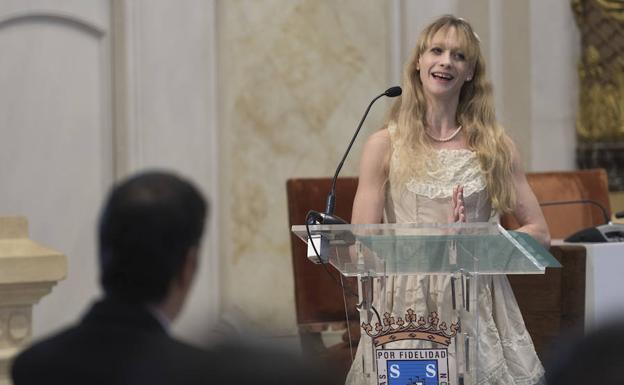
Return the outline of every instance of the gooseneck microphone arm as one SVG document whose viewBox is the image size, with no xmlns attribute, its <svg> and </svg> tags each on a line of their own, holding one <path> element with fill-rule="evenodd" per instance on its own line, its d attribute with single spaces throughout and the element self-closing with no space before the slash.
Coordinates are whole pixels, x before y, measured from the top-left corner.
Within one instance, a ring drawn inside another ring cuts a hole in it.
<svg viewBox="0 0 624 385">
<path fill-rule="evenodd" d="M 558 201 L 553 201 L 541 202 L 539 206 L 556 206 L 560 205 L 581 204 L 591 204 L 598 207 L 601 211 L 604 219 L 604 223 L 606 224 L 610 223 L 610 217 L 605 207 L 600 203 L 594 200 L 588 199 L 582 199 L 578 200 Z"/>
<path fill-rule="evenodd" d="M 334 216 L 336 184 L 338 175 L 359 132 L 374 102 L 383 96 L 394 97 L 401 95 L 402 91 L 400 87 L 396 86 L 388 89 L 383 93 L 374 98 L 370 103 L 367 108 L 337 168 L 333 178 L 331 188 L 327 198 L 325 213 L 319 213 L 312 210 L 307 213 L 306 218 L 306 229 L 308 237 L 308 258 L 315 263 L 319 263 L 323 265 L 327 273 L 331 275 L 326 265 L 329 261 L 329 257 L 327 252 L 328 246 L 328 239 L 320 234 L 313 236 L 310 230 L 310 225 L 315 224 L 342 224 L 346 223 L 343 219 Z M 378 321 L 381 325 L 381 319 L 378 312 L 373 305 L 370 306 L 375 313 Z M 342 284 L 342 279 L 339 284 L 343 287 L 343 292 L 347 292 L 350 294 L 355 295 L 351 290 L 347 290 Z M 310 245 L 315 255 L 310 255 Z M 318 242 L 318 248 L 315 242 Z M 346 325 L 349 326 L 349 321 Z"/>
<path fill-rule="evenodd" d="M 335 218 L 333 215 L 335 207 L 335 202 L 336 184 L 338 176 L 349 153 L 370 110 L 373 104 L 380 98 L 384 96 L 393 97 L 401 95 L 402 91 L 400 87 L 396 86 L 388 89 L 383 93 L 377 96 L 371 101 L 362 117 L 352 138 L 337 168 L 333 178 L 331 188 L 326 200 L 325 216 L 328 217 Z"/>
<path fill-rule="evenodd" d="M 349 153 L 370 110 L 372 106 L 377 100 L 386 95 L 383 93 L 374 98 L 369 104 L 357 127 L 357 128 L 335 172 L 332 182 L 331 188 L 327 198 L 326 206 L 325 210 L 325 214 L 331 215 L 334 213 L 335 205 L 335 198 L 336 184 L 338 176 Z"/>
<path fill-rule="evenodd" d="M 614 225 L 610 220 L 608 211 L 604 205 L 597 201 L 589 199 L 581 199 L 577 200 L 557 201 L 544 202 L 540 203 L 540 206 L 551 206 L 575 204 L 590 204 L 596 206 L 601 210 L 604 220 L 604 224 L 598 226 L 594 226 L 582 229 L 566 237 L 563 241 L 570 242 L 598 243 L 607 242 L 620 242 L 624 241 L 624 225 L 616 223 Z M 616 215 L 616 218 L 623 213 L 619 212 Z"/>
</svg>

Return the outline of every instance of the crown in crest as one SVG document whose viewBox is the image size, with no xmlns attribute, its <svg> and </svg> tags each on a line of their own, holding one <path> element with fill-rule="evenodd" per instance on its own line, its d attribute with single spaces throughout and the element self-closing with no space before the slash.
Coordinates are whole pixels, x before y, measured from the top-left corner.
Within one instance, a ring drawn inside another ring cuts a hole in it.
<svg viewBox="0 0 624 385">
<path fill-rule="evenodd" d="M 433 342 L 447 346 L 449 345 L 452 337 L 456 336 L 460 329 L 460 323 L 451 323 L 450 327 L 444 322 L 440 323 L 437 312 L 431 312 L 426 321 L 424 316 L 417 317 L 416 313 L 412 309 L 408 309 L 404 318 L 399 317 L 396 319 L 389 313 L 385 313 L 382 321 L 383 325 L 376 321 L 374 328 L 370 323 L 362 323 L 362 328 L 372 339 L 375 346 L 380 346 L 394 341 L 415 339 Z"/>
</svg>

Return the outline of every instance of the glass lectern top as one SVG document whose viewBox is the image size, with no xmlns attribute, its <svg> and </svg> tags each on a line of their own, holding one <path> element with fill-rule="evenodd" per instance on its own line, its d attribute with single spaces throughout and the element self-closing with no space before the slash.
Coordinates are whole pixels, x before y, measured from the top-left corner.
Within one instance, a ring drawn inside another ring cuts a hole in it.
<svg viewBox="0 0 624 385">
<path fill-rule="evenodd" d="M 318 240 L 316 244 L 325 258 L 345 276 L 374 276 L 392 274 L 450 274 L 461 271 L 485 274 L 543 274 L 546 267 L 561 267 L 558 261 L 529 235 L 519 232 L 507 231 L 497 223 L 454 223 L 450 224 L 387 224 L 365 225 L 309 225 L 310 234 Z M 308 239 L 306 225 L 292 226 L 292 231 L 306 243 Z"/>
</svg>

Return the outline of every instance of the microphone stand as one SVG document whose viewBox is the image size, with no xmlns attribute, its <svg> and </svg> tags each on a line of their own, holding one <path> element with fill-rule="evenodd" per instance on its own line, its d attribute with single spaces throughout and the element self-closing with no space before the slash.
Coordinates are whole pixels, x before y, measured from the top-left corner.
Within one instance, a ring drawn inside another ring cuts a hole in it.
<svg viewBox="0 0 624 385">
<path fill-rule="evenodd" d="M 378 99 L 384 96 L 393 97 L 401 95 L 402 91 L 400 87 L 396 86 L 388 89 L 383 93 L 375 97 L 369 104 L 363 115 L 351 140 L 334 174 L 330 191 L 327 196 L 325 212 L 321 213 L 314 211 L 309 212 L 306 220 L 307 224 L 311 218 L 314 222 L 309 224 L 346 224 L 348 222 L 334 214 L 335 206 L 336 184 L 338 176 L 349 153 L 372 106 Z"/>
</svg>

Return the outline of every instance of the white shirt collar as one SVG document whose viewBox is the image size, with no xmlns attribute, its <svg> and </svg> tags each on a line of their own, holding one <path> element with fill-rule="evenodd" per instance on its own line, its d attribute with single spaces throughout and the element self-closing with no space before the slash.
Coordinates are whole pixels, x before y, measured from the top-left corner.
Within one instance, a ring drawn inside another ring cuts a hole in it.
<svg viewBox="0 0 624 385">
<path fill-rule="evenodd" d="M 157 320 L 161 325 L 166 332 L 169 333 L 171 325 L 171 321 L 166 315 L 159 307 L 152 305 L 147 305 L 147 309 Z"/>
</svg>

